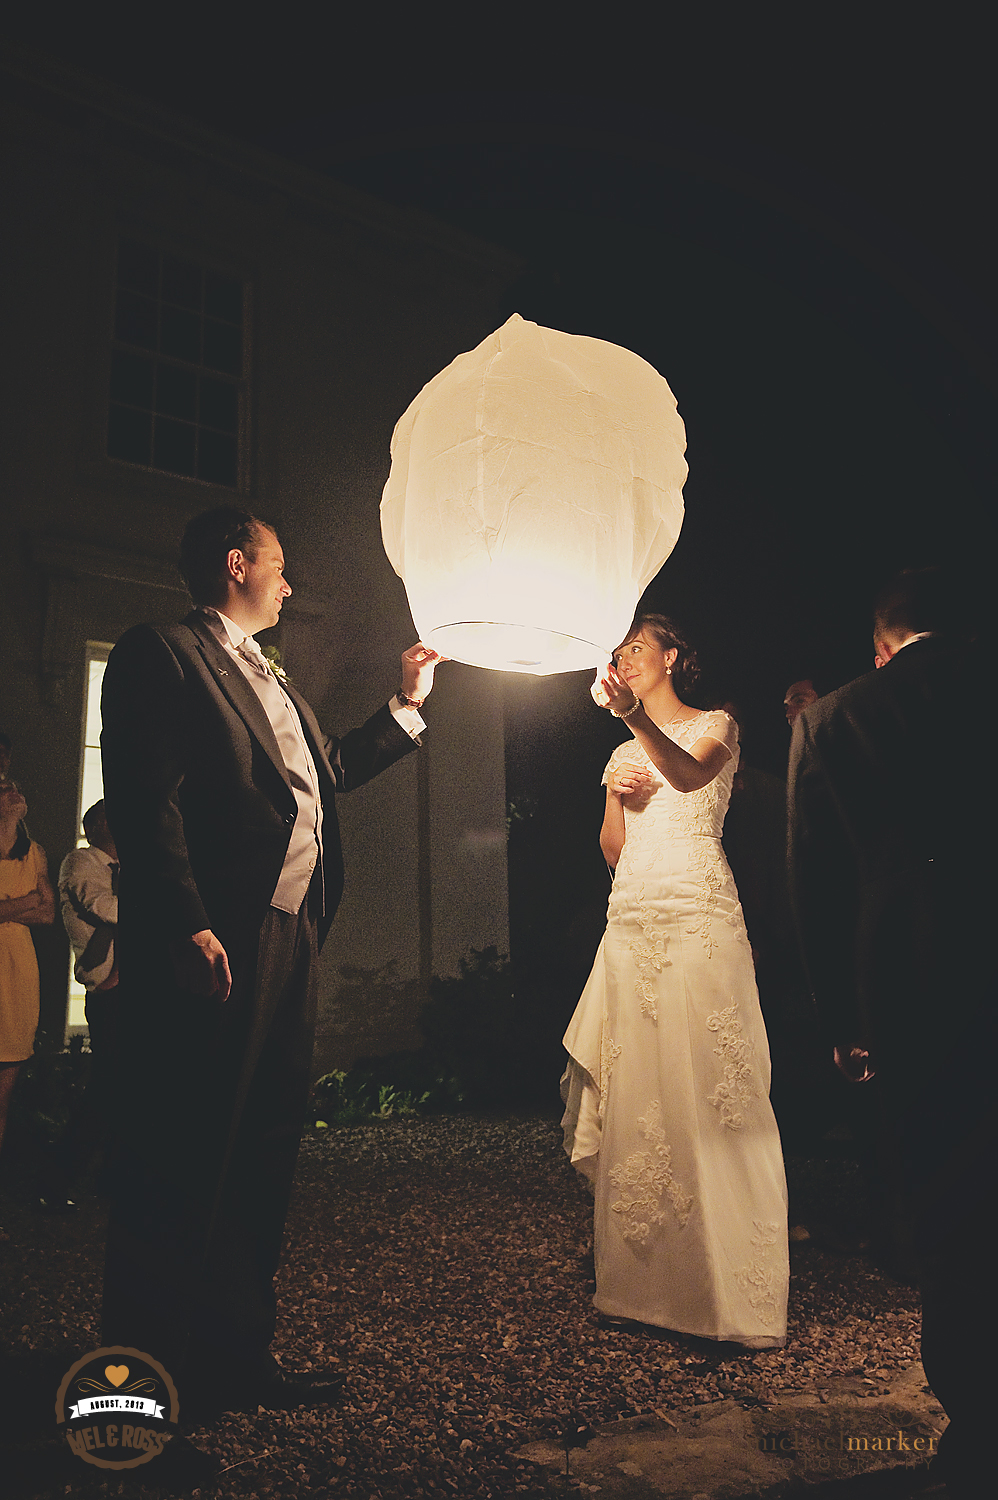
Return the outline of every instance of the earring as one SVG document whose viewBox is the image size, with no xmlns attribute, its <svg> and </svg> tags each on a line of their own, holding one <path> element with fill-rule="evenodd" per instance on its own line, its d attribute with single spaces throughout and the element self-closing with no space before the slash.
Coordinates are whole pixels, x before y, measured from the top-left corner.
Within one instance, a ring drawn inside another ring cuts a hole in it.
<svg viewBox="0 0 998 1500">
<path fill-rule="evenodd" d="M 672 668 L 667 666 L 666 670 L 666 674 L 668 675 L 672 675 Z"/>
</svg>

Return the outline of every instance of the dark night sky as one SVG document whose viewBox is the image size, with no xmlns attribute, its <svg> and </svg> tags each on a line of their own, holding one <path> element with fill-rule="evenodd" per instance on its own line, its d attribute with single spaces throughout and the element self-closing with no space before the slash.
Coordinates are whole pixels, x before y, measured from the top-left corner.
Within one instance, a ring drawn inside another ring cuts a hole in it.
<svg viewBox="0 0 998 1500">
<path fill-rule="evenodd" d="M 996 123 L 983 20 L 905 13 L 902 35 L 896 7 L 799 7 L 778 23 L 775 7 L 628 7 L 610 24 L 562 6 L 490 11 L 489 31 L 469 32 L 468 10 L 368 8 L 365 20 L 333 7 L 322 27 L 309 12 L 277 7 L 254 30 L 218 20 L 222 8 L 150 11 L 41 5 L 5 26 L 9 34 L 126 88 L 400 204 L 410 204 L 521 253 L 527 268 L 505 311 L 631 347 L 667 376 L 688 431 L 687 519 L 677 548 L 651 591 L 653 603 L 679 616 L 699 646 L 711 690 L 743 702 L 750 758 L 776 771 L 786 759 L 782 695 L 791 678 L 811 674 L 825 690 L 869 669 L 869 600 L 879 581 L 898 566 L 945 558 L 979 596 L 990 549 L 996 420 L 993 188 Z M 606 738 L 572 683 L 516 684 L 509 698 L 522 747 L 510 757 L 512 792 L 556 785 L 568 749 L 579 775 L 598 780 Z"/>
<path fill-rule="evenodd" d="M 864 9 L 861 33 L 838 11 L 834 28 L 814 15 L 780 25 L 733 8 L 634 7 L 607 32 L 567 25 L 543 8 L 504 10 L 502 30 L 470 34 L 465 12 L 441 7 L 403 23 L 396 8 L 376 7 L 362 21 L 334 8 L 325 29 L 292 8 L 238 33 L 213 5 L 162 12 L 42 4 L 5 27 L 8 33 L 123 87 L 307 163 L 380 197 L 417 207 L 520 252 L 528 267 L 506 311 L 627 345 L 660 369 L 674 388 L 688 431 L 687 523 L 654 591 L 654 602 L 680 616 L 698 642 L 712 688 L 744 698 L 759 759 L 774 764 L 785 749 L 779 707 L 789 678 L 811 672 L 828 688 L 867 668 L 870 592 L 893 567 L 941 556 L 970 571 L 988 549 L 995 425 L 992 187 L 995 122 L 983 37 L 950 18 L 945 34 L 907 18 L 903 37 Z M 641 21 L 653 13 L 669 23 L 658 38 Z"/>
</svg>

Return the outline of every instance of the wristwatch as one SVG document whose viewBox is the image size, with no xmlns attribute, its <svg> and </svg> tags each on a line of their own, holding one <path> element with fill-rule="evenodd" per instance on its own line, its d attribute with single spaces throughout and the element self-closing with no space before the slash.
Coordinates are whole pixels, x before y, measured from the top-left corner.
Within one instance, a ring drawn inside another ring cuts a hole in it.
<svg viewBox="0 0 998 1500">
<path fill-rule="evenodd" d="M 413 698 L 406 694 L 404 690 L 400 686 L 395 695 L 397 700 L 401 707 L 419 710 L 423 705 L 426 699 L 419 699 Z"/>
</svg>

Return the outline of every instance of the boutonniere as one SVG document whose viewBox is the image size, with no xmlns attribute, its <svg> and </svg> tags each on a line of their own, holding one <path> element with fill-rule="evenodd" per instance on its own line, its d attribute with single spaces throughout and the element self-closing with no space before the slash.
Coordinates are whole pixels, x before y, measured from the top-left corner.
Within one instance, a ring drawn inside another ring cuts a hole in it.
<svg viewBox="0 0 998 1500">
<path fill-rule="evenodd" d="M 290 678 L 281 664 L 280 649 L 275 646 L 269 645 L 262 648 L 263 654 L 275 676 L 283 684 L 290 683 Z"/>
</svg>

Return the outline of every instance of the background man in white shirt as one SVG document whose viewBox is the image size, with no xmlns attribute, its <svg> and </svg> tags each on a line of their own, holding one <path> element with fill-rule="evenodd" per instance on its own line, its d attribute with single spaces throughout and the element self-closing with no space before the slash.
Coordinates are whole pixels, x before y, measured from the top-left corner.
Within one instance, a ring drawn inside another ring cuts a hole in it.
<svg viewBox="0 0 998 1500">
<path fill-rule="evenodd" d="M 88 847 L 71 850 L 61 863 L 58 884 L 63 922 L 75 956 L 75 977 L 88 993 L 87 1025 L 92 1027 L 89 994 L 105 992 L 116 988 L 118 981 L 114 942 L 117 919 L 117 850 L 107 823 L 104 804 L 102 799 L 88 809 L 83 818 L 83 828 L 88 841 Z"/>
<path fill-rule="evenodd" d="M 85 1006 L 91 1054 L 91 1075 L 84 1098 L 76 1107 L 56 1151 L 56 1161 L 62 1181 L 49 1187 L 39 1206 L 47 1212 L 73 1212 L 77 1194 L 95 1160 L 99 1160 L 105 1144 L 118 1006 L 118 972 L 115 953 L 118 859 L 102 799 L 89 808 L 82 819 L 88 846 L 71 850 L 62 861 L 58 881 L 62 919 L 73 950 L 75 979 L 88 991 Z"/>
</svg>

